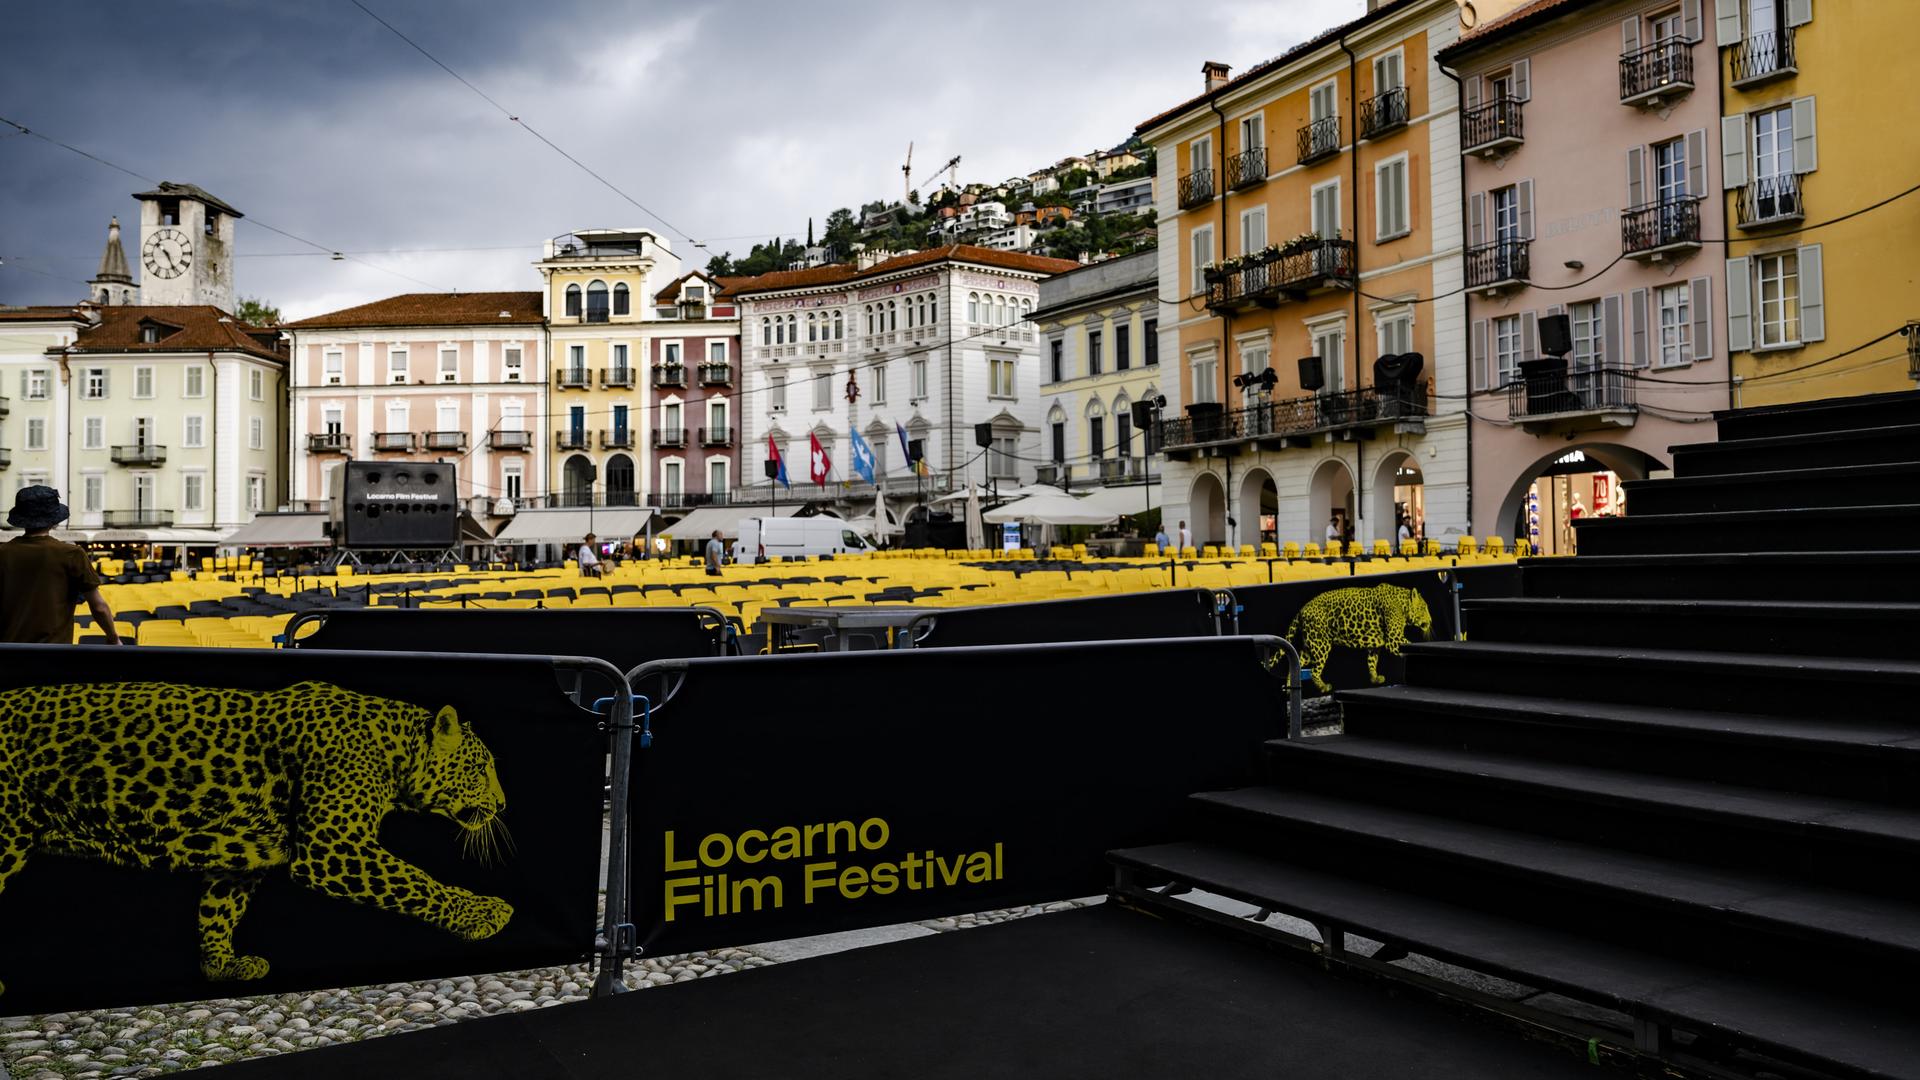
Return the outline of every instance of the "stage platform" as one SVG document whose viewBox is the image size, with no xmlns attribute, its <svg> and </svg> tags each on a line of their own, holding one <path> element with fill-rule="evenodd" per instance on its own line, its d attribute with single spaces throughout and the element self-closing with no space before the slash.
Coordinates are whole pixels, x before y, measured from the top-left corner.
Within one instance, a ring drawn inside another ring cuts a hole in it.
<svg viewBox="0 0 1920 1080">
<path fill-rule="evenodd" d="M 1309 961 L 1250 946 L 1244 938 L 1110 904 L 879 946 L 578 1004 L 498 1017 L 224 1067 L 221 1077 L 381 1077 L 538 1080 L 658 1076 L 787 1078 L 1040 1076 L 1076 1077 L 1195 1076 L 1209 1078 L 1512 1080 L 1597 1075 L 1584 1054 L 1524 1038 L 1520 1031 L 1370 983 L 1329 977 Z"/>
</svg>

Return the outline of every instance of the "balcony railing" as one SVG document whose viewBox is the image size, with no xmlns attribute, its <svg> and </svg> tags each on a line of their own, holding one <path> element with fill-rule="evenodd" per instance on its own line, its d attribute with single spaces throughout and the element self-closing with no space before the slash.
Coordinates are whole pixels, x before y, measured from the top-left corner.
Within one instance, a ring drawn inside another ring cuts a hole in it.
<svg viewBox="0 0 1920 1080">
<path fill-rule="evenodd" d="M 519 451 L 531 450 L 532 444 L 531 433 L 521 430 L 497 430 L 488 433 L 488 444 L 490 448 L 498 450 Z"/>
<path fill-rule="evenodd" d="M 733 446 L 735 437 L 734 429 L 728 426 L 702 427 L 699 431 L 699 442 L 702 447 L 722 447 Z"/>
<path fill-rule="evenodd" d="M 1769 31 L 1749 36 L 1730 49 L 1731 85 L 1737 87 L 1750 86 L 1775 78 L 1794 74 L 1797 70 L 1794 29 L 1789 27 L 1776 31 Z"/>
<path fill-rule="evenodd" d="M 683 388 L 687 385 L 685 364 L 657 365 L 653 372 L 653 385 L 657 388 Z"/>
<path fill-rule="evenodd" d="M 429 431 L 425 437 L 425 447 L 430 450 L 458 451 L 466 449 L 469 435 L 463 431 Z"/>
<path fill-rule="evenodd" d="M 652 445 L 656 448 L 685 448 L 688 444 L 687 429 L 681 428 L 654 429 L 652 436 Z"/>
<path fill-rule="evenodd" d="M 102 526 L 110 528 L 136 528 L 171 527 L 174 522 L 174 511 L 151 508 L 139 508 L 124 510 L 105 510 L 102 514 Z"/>
<path fill-rule="evenodd" d="M 635 377 L 633 369 L 628 366 L 613 366 L 601 372 L 601 385 L 605 388 L 632 388 L 635 384 Z"/>
<path fill-rule="evenodd" d="M 1284 444 L 1290 440 L 1308 440 L 1316 434 L 1369 427 L 1385 423 L 1422 423 L 1428 413 L 1425 386 L 1408 387 L 1373 387 L 1252 404 L 1238 409 L 1204 412 L 1159 422 L 1159 445 L 1172 457 L 1194 446 L 1255 440 Z"/>
<path fill-rule="evenodd" d="M 1632 372 L 1623 367 L 1613 366 L 1570 371 L 1563 359 L 1522 362 L 1522 372 L 1506 385 L 1509 413 L 1511 419 L 1533 421 L 1570 419 L 1589 414 L 1631 414 L 1635 412 L 1635 382 Z"/>
<path fill-rule="evenodd" d="M 1671 250 L 1700 246 L 1700 199 L 1696 197 L 1682 197 L 1631 208 L 1622 212 L 1621 221 L 1623 251 L 1628 257 L 1656 259 Z"/>
<path fill-rule="evenodd" d="M 1511 97 L 1502 97 L 1462 112 L 1461 133 L 1463 153 L 1491 154 L 1524 144 L 1522 101 Z"/>
<path fill-rule="evenodd" d="M 1529 280 L 1529 240 L 1501 240 L 1491 243 L 1468 248 L 1465 254 L 1466 266 L 1466 283 L 1469 288 L 1493 289 L 1523 284 Z"/>
<path fill-rule="evenodd" d="M 730 363 L 723 363 L 707 362 L 700 365 L 700 379 L 703 386 L 721 386 L 730 385 L 732 381 L 732 368 Z"/>
<path fill-rule="evenodd" d="M 1304 165 L 1321 159 L 1338 151 L 1340 147 L 1340 136 L 1339 119 L 1337 115 L 1329 115 L 1299 128 L 1297 138 L 1298 162 Z"/>
<path fill-rule="evenodd" d="M 1192 171 L 1180 177 L 1178 183 L 1178 203 L 1181 209 L 1187 209 L 1206 204 L 1212 200 L 1215 194 L 1214 173 L 1211 168 Z"/>
<path fill-rule="evenodd" d="M 653 492 L 646 495 L 645 501 L 647 506 L 659 508 L 677 509 L 711 505 L 725 505 L 729 500 L 728 492 L 683 492 Z"/>
<path fill-rule="evenodd" d="M 556 433 L 556 447 L 560 450 L 583 450 L 589 448 L 589 434 L 583 430 L 563 430 Z"/>
<path fill-rule="evenodd" d="M 1653 104 L 1664 98 L 1693 88 L 1693 65 L 1692 44 L 1684 39 L 1668 38 L 1623 55 L 1619 64 L 1620 99 L 1623 104 Z"/>
<path fill-rule="evenodd" d="M 374 436 L 374 450 L 382 452 L 409 452 L 414 448 L 415 436 L 412 432 L 377 432 Z"/>
<path fill-rule="evenodd" d="M 1406 87 L 1394 87 L 1360 103 L 1360 127 L 1362 138 L 1374 138 L 1407 124 L 1410 117 L 1408 93 Z"/>
<path fill-rule="evenodd" d="M 1263 146 L 1250 148 L 1228 158 L 1226 163 L 1227 185 L 1230 190 L 1236 190 L 1264 181 L 1268 172 L 1267 149 Z"/>
<path fill-rule="evenodd" d="M 560 369 L 556 374 L 556 381 L 559 388 L 564 389 L 585 389 L 591 387 L 591 373 L 584 367 L 569 367 Z"/>
<path fill-rule="evenodd" d="M 332 453 L 351 453 L 352 439 L 350 434 L 343 432 L 322 432 L 309 434 L 307 438 L 308 452 L 317 454 Z"/>
<path fill-rule="evenodd" d="M 1741 228 L 1758 227 L 1803 220 L 1804 212 L 1798 174 L 1761 177 L 1736 192 L 1737 223 Z"/>
<path fill-rule="evenodd" d="M 631 428 L 625 427 L 616 427 L 608 429 L 603 429 L 600 433 L 600 444 L 602 449 L 630 449 L 634 444 L 634 437 Z"/>
<path fill-rule="evenodd" d="M 1318 239 L 1296 246 L 1270 249 L 1235 265 L 1207 273 L 1208 307 L 1214 310 L 1252 304 L 1276 307 L 1282 298 L 1297 299 L 1317 289 L 1339 284 L 1352 284 L 1355 276 L 1356 254 L 1354 241 L 1335 239 Z"/>
</svg>

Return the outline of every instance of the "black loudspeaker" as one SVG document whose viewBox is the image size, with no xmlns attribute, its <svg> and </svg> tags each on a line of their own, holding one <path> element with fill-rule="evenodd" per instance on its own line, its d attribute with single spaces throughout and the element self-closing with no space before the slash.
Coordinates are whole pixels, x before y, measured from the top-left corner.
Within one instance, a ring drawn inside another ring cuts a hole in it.
<svg viewBox="0 0 1920 1080">
<path fill-rule="evenodd" d="M 924 446 L 924 440 L 916 439 L 908 441 L 908 460 L 910 464 L 916 464 L 924 460 L 925 455 Z"/>
<path fill-rule="evenodd" d="M 445 549 L 458 546 L 460 509 L 454 463 L 350 461 L 336 467 L 330 510 L 330 536 L 335 546 L 356 549 Z"/>
<path fill-rule="evenodd" d="M 1374 365 L 1375 385 L 1410 385 L 1416 382 L 1424 366 L 1424 356 L 1417 351 L 1401 354 L 1389 354 L 1378 358 Z"/>
<path fill-rule="evenodd" d="M 1563 314 L 1543 316 L 1538 322 L 1539 345 L 1542 354 L 1550 356 L 1565 356 L 1572 351 L 1569 316 Z"/>
<path fill-rule="evenodd" d="M 772 480 L 777 478 L 780 470 L 780 463 L 777 459 L 769 458 L 763 462 L 764 471 L 766 478 Z"/>
<path fill-rule="evenodd" d="M 1317 356 L 1299 358 L 1298 363 L 1300 389 L 1307 391 L 1317 391 L 1325 386 L 1325 376 L 1322 358 Z"/>
<path fill-rule="evenodd" d="M 994 434 L 991 422 L 983 422 L 974 425 L 974 430 L 976 445 L 982 448 L 987 448 L 992 445 Z"/>
<path fill-rule="evenodd" d="M 1153 407 L 1148 401 L 1136 401 L 1131 404 L 1132 423 L 1136 430 L 1145 431 L 1151 427 Z"/>
</svg>

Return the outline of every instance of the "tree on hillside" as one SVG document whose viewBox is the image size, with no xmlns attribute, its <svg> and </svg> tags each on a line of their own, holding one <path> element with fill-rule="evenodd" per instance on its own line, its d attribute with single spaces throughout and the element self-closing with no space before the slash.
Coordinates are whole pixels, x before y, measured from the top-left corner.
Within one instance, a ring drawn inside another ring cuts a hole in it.
<svg viewBox="0 0 1920 1080">
<path fill-rule="evenodd" d="M 236 316 L 240 322 L 256 327 L 277 326 L 281 321 L 282 317 L 279 309 L 259 297 L 246 297 L 241 299 Z"/>
<path fill-rule="evenodd" d="M 712 256 L 705 267 L 707 273 L 714 276 L 734 276 L 736 272 L 730 251 L 725 253 Z"/>
<path fill-rule="evenodd" d="M 847 250 L 850 245 L 858 240 L 859 224 L 850 208 L 841 208 L 833 211 L 827 216 L 825 224 L 824 243 L 829 247 L 839 251 Z"/>
</svg>

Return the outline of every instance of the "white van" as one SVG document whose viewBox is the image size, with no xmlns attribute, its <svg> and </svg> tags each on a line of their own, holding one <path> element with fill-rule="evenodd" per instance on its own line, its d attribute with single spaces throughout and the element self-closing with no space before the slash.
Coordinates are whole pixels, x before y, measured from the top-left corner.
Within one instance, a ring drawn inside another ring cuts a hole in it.
<svg viewBox="0 0 1920 1080">
<path fill-rule="evenodd" d="M 827 516 L 808 517 L 742 518 L 738 525 L 739 537 L 733 550 L 736 563 L 749 564 L 778 558 L 863 553 L 873 550 L 871 541 L 849 528 L 845 520 Z"/>
</svg>

